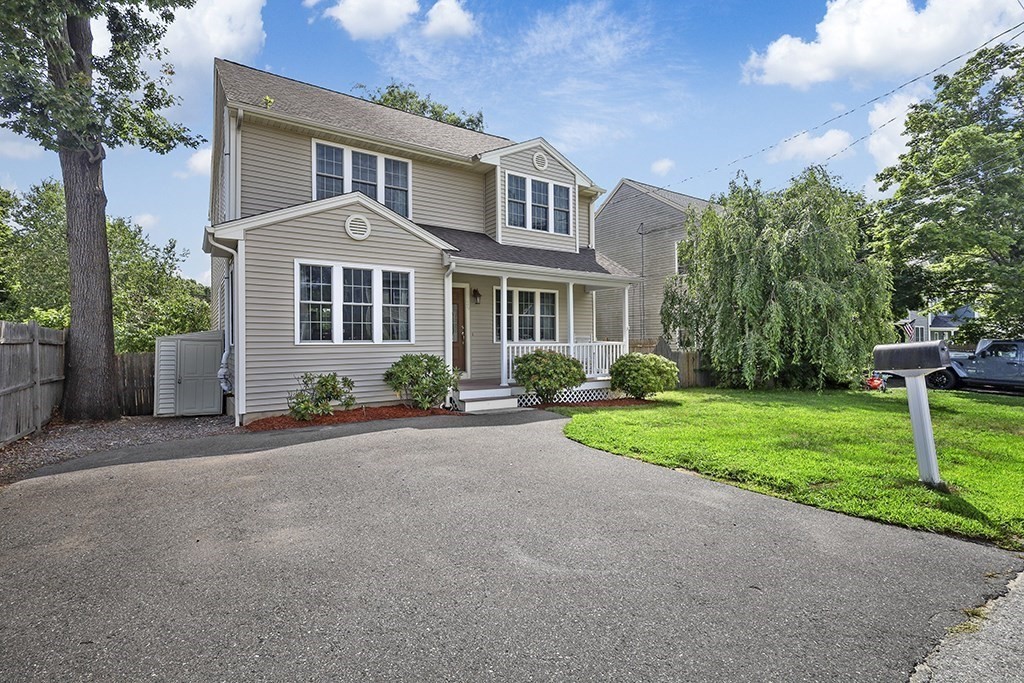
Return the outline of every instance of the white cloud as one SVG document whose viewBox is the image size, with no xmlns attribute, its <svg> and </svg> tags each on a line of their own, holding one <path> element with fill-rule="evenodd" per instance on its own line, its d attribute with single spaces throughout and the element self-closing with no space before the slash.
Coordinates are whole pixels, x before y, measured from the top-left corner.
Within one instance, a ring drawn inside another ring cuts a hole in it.
<svg viewBox="0 0 1024 683">
<path fill-rule="evenodd" d="M 263 28 L 262 9 L 266 0 L 198 0 L 191 9 L 178 11 L 162 43 L 169 51 L 168 61 L 178 69 L 201 69 L 206 73 L 212 69 L 212 62 L 215 57 L 239 60 L 244 60 L 253 56 L 262 49 L 266 35 Z"/>
<path fill-rule="evenodd" d="M 209 286 L 211 285 L 211 269 L 206 269 L 198 276 L 197 281 L 204 285 Z"/>
<path fill-rule="evenodd" d="M 627 131 L 608 124 L 596 121 L 573 119 L 564 122 L 555 127 L 551 140 L 553 145 L 561 152 L 568 153 L 592 147 L 627 137 Z"/>
<path fill-rule="evenodd" d="M 792 160 L 797 160 L 807 163 L 822 163 L 832 156 L 841 152 L 840 158 L 851 155 L 854 151 L 844 149 L 852 143 L 852 135 L 845 130 L 831 129 L 816 137 L 806 132 L 801 133 L 783 142 L 767 154 L 766 159 L 769 163 L 775 163 Z"/>
<path fill-rule="evenodd" d="M 190 156 L 186 163 L 186 170 L 182 171 L 175 171 L 173 175 L 178 178 L 184 179 L 195 176 L 209 175 L 211 170 L 212 150 L 208 146 L 197 150 Z"/>
<path fill-rule="evenodd" d="M 319 4 L 322 0 L 301 0 L 304 7 L 310 8 L 314 7 Z"/>
<path fill-rule="evenodd" d="M 926 71 L 962 52 L 974 48 L 1019 20 L 1020 7 L 1015 0 L 930 0 L 919 10 L 911 0 L 830 0 L 824 18 L 816 25 L 816 37 L 810 41 L 787 34 L 776 39 L 761 53 L 753 52 L 744 66 L 744 81 L 765 84 L 783 84 L 804 89 L 814 84 L 850 77 L 888 77 Z"/>
<path fill-rule="evenodd" d="M 158 216 L 150 213 L 143 213 L 132 216 L 132 220 L 139 226 L 148 231 L 153 229 L 158 225 L 160 220 Z"/>
<path fill-rule="evenodd" d="M 668 158 L 662 158 L 652 162 L 650 169 L 653 174 L 663 177 L 668 175 L 675 167 L 676 165 L 674 161 Z"/>
<path fill-rule="evenodd" d="M 531 60 L 538 57 L 553 58 L 568 58 L 574 61 L 591 64 L 599 69 L 608 67 L 645 48 L 644 27 L 638 22 L 614 14 L 606 1 L 589 3 L 574 3 L 553 12 L 539 14 L 534 23 L 521 42 L 521 55 L 524 60 Z"/>
<path fill-rule="evenodd" d="M 10 174 L 9 172 L 4 172 L 0 177 L 0 188 L 2 188 L 15 193 L 20 192 L 20 187 Z"/>
<path fill-rule="evenodd" d="M 431 38 L 468 37 L 475 33 L 478 27 L 472 14 L 464 8 L 459 0 L 438 0 L 426 14 L 426 23 L 423 28 L 423 34 Z"/>
<path fill-rule="evenodd" d="M 924 86 L 909 92 L 897 93 L 888 99 L 876 103 L 869 112 L 868 120 L 872 133 L 867 142 L 868 151 L 874 159 L 879 170 L 895 164 L 900 154 L 905 151 L 906 139 L 904 132 L 905 117 L 910 106 L 920 101 L 928 93 Z"/>
<path fill-rule="evenodd" d="M 418 0 L 340 0 L 337 4 L 327 9 L 323 14 L 336 20 L 354 40 L 367 39 L 371 40 L 383 38 L 396 32 L 408 23 L 413 15 L 419 11 Z"/>
<path fill-rule="evenodd" d="M 27 160 L 40 157 L 45 151 L 38 143 L 9 131 L 5 129 L 0 129 L 0 157 L 18 160 Z"/>
</svg>

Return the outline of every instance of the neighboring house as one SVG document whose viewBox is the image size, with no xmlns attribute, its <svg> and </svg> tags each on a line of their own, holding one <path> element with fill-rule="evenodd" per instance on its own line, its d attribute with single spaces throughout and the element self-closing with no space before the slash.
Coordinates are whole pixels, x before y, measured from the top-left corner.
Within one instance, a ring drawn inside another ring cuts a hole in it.
<svg viewBox="0 0 1024 683">
<path fill-rule="evenodd" d="M 516 356 L 544 347 L 581 359 L 591 380 L 580 389 L 593 397 L 607 392 L 609 363 L 628 350 L 628 340 L 618 337 L 598 344 L 594 339 L 594 291 L 626 288 L 635 276 L 593 249 L 592 204 L 604 191 L 541 137 L 524 143 L 460 128 L 230 62 L 216 60 L 210 220 L 203 247 L 212 256 L 213 326 L 224 330 L 225 350 L 221 371 L 230 409 L 241 422 L 282 412 L 301 372 L 334 372 L 353 378 L 359 404 L 394 403 L 396 396 L 383 382 L 384 371 L 404 353 L 435 353 L 463 372 L 457 400 L 469 410 L 516 406 L 523 392 L 511 380 Z"/>
<path fill-rule="evenodd" d="M 640 347 L 652 347 L 662 335 L 661 312 L 666 277 L 678 274 L 677 246 L 685 236 L 685 223 L 688 210 L 702 211 L 709 205 L 707 201 L 656 187 L 624 177 L 598 208 L 595 217 L 595 249 L 640 276 L 640 281 L 629 290 L 628 326 L 630 342 Z M 597 293 L 597 339 L 620 339 L 623 331 L 623 290 L 607 290 Z"/>
<path fill-rule="evenodd" d="M 914 329 L 914 341 L 928 341 L 947 340 L 952 338 L 962 323 L 966 321 L 977 317 L 977 313 L 970 307 L 964 306 L 951 313 L 928 313 L 916 311 L 909 311 L 907 320 L 913 323 Z"/>
</svg>

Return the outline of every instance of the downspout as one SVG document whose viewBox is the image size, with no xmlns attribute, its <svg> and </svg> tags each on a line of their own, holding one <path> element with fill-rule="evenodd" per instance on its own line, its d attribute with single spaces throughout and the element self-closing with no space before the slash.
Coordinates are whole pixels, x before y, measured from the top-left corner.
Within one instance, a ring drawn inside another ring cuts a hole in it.
<svg viewBox="0 0 1024 683">
<path fill-rule="evenodd" d="M 222 390 L 226 393 L 233 390 L 228 371 L 228 363 L 231 347 L 226 329 L 224 339 L 224 348 L 219 369 L 217 375 Z M 207 227 L 207 238 L 210 244 L 230 253 L 232 257 L 232 263 L 237 265 L 237 252 L 229 247 L 216 241 L 212 235 L 211 229 Z M 226 303 L 225 320 L 230 326 L 233 320 L 233 305 L 230 288 L 225 299 Z M 230 276 L 230 271 L 226 269 L 223 278 L 226 284 Z"/>
</svg>

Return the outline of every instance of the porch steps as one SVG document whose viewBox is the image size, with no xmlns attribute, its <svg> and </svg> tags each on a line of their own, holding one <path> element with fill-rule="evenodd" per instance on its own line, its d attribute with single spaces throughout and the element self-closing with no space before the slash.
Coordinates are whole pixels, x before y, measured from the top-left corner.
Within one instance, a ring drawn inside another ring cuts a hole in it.
<svg viewBox="0 0 1024 683">
<path fill-rule="evenodd" d="M 460 408 L 467 413 L 479 413 L 514 409 L 518 407 L 518 396 L 513 394 L 513 387 L 488 387 L 472 389 L 460 389 L 457 393 L 456 399 Z"/>
</svg>

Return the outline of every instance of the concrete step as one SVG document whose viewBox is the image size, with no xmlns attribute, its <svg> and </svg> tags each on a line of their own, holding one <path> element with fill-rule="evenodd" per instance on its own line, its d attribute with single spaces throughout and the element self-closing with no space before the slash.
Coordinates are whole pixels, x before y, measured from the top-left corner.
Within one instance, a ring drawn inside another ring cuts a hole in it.
<svg viewBox="0 0 1024 683">
<path fill-rule="evenodd" d="M 458 402 L 463 411 L 467 413 L 478 413 L 514 409 L 518 407 L 518 398 L 514 396 L 503 396 L 505 397 L 475 398 L 464 399 L 460 397 Z"/>
</svg>

